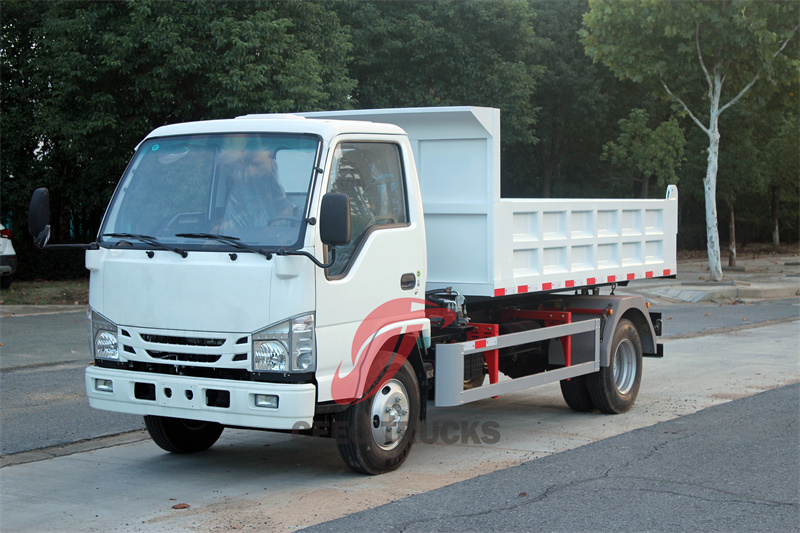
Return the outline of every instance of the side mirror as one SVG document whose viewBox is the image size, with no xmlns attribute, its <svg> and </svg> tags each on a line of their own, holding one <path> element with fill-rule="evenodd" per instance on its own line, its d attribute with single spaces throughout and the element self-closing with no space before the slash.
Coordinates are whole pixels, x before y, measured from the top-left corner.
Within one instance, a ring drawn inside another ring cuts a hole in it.
<svg viewBox="0 0 800 533">
<path fill-rule="evenodd" d="M 319 227 L 320 225 L 320 236 L 323 244 L 330 245 L 345 245 L 350 241 L 351 235 L 351 226 L 350 199 L 346 194 L 340 193 L 328 193 L 323 196 L 321 205 Z"/>
<path fill-rule="evenodd" d="M 50 221 L 49 198 L 49 191 L 45 188 L 40 188 L 35 190 L 32 196 L 29 208 L 28 217 L 28 227 L 30 234 L 34 237 L 34 242 L 38 247 L 43 248 L 49 240 L 50 236 Z"/>
</svg>

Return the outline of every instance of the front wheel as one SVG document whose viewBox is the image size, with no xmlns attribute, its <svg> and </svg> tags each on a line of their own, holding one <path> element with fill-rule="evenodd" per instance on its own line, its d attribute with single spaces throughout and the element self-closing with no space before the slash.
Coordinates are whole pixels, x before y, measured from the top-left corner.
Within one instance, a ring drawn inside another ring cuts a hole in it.
<svg viewBox="0 0 800 533">
<path fill-rule="evenodd" d="M 337 444 L 341 457 L 349 467 L 359 473 L 375 475 L 395 470 L 405 461 L 413 444 L 419 421 L 420 407 L 420 395 L 418 381 L 410 364 L 407 360 L 395 375 L 384 384 L 372 397 L 350 405 L 337 422 L 336 435 Z"/>
<path fill-rule="evenodd" d="M 160 447 L 168 452 L 185 454 L 203 451 L 211 447 L 218 439 L 223 431 L 224 427 L 217 423 L 148 415 L 144 417 L 146 427 L 153 441 Z"/>
<path fill-rule="evenodd" d="M 627 319 L 622 319 L 618 323 L 613 336 L 611 358 L 609 366 L 600 369 L 600 371 L 587 376 L 587 384 L 590 397 L 595 406 L 603 413 L 616 414 L 628 411 L 633 405 L 637 397 L 642 373 L 642 345 L 638 331 L 632 322 Z"/>
</svg>

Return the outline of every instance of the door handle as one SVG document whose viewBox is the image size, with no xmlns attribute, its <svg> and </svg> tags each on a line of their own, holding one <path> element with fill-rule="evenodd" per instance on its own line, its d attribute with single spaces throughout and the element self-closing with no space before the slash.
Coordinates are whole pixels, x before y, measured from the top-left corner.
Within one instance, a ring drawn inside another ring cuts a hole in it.
<svg viewBox="0 0 800 533">
<path fill-rule="evenodd" d="M 416 278 L 415 274 L 411 273 L 406 273 L 401 276 L 401 290 L 413 290 L 416 286 Z"/>
</svg>

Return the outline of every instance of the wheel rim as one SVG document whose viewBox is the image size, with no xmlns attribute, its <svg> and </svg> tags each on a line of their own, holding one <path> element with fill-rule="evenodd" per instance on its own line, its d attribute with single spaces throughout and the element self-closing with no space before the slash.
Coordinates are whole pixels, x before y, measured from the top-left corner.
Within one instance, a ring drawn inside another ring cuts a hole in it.
<svg viewBox="0 0 800 533">
<path fill-rule="evenodd" d="M 637 366 L 636 359 L 636 351 L 632 342 L 628 339 L 623 339 L 617 347 L 614 356 L 613 366 L 615 386 L 620 394 L 626 394 L 630 392 L 633 387 L 635 382 Z"/>
<path fill-rule="evenodd" d="M 409 416 L 409 401 L 406 389 L 399 380 L 392 379 L 374 395 L 371 410 L 371 428 L 373 438 L 377 446 L 384 450 L 390 450 L 398 446 L 408 426 Z"/>
</svg>

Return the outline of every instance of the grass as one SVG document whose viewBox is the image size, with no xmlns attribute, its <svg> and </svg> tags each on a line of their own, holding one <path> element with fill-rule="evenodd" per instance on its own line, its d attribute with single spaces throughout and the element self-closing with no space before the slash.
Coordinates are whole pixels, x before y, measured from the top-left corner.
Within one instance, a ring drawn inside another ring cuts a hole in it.
<svg viewBox="0 0 800 533">
<path fill-rule="evenodd" d="M 10 288 L 0 290 L 0 304 L 5 305 L 84 305 L 88 304 L 89 283 L 87 278 L 78 280 L 44 281 L 26 281 L 14 280 Z"/>
</svg>

